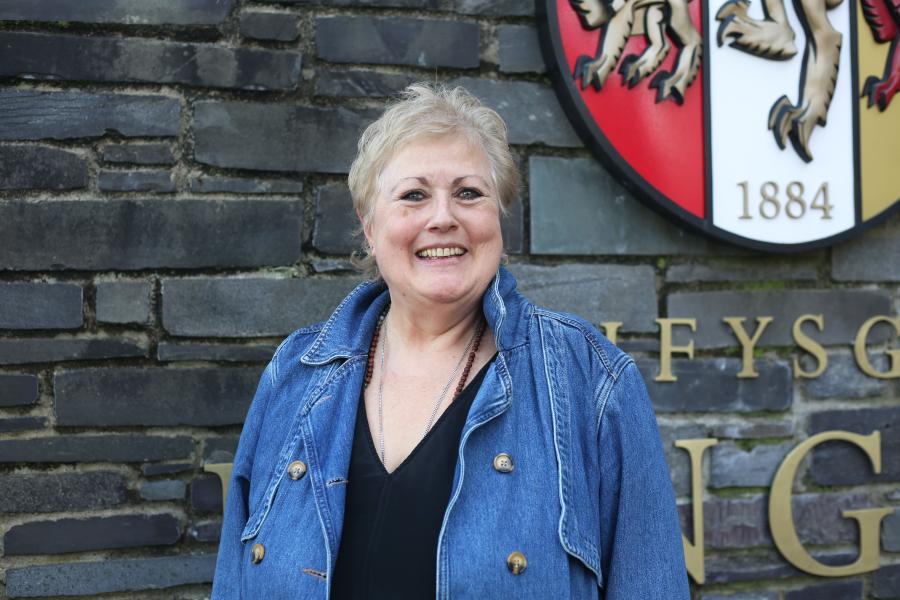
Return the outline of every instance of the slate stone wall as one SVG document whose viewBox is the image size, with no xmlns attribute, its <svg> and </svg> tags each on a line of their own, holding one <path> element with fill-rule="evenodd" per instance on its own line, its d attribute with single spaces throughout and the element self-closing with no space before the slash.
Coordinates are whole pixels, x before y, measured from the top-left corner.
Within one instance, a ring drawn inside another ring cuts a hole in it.
<svg viewBox="0 0 900 600">
<path fill-rule="evenodd" d="M 359 134 L 394 92 L 416 79 L 464 84 L 505 117 L 524 178 L 521 200 L 504 226 L 506 245 L 522 288 L 538 303 L 580 313 L 594 322 L 622 321 L 618 341 L 638 359 L 654 399 L 680 502 L 690 502 L 687 454 L 671 445 L 677 439 L 717 437 L 705 467 L 706 586 L 694 588 L 695 598 L 789 600 L 900 597 L 900 514 L 887 517 L 881 531 L 882 569 L 839 581 L 812 577 L 795 570 L 775 551 L 766 519 L 768 485 L 785 454 L 812 433 L 835 429 L 882 432 L 883 473 L 874 476 L 860 451 L 843 444 L 824 445 L 805 463 L 796 485 L 795 514 L 800 538 L 818 555 L 849 563 L 859 534 L 839 509 L 900 505 L 900 382 L 866 377 L 855 365 L 850 342 L 864 319 L 900 310 L 900 219 L 832 249 L 791 256 L 762 256 L 693 236 L 637 203 L 588 153 L 568 123 L 549 85 L 537 43 L 533 4 L 527 0 L 77 0 L 0 1 L 0 532 L 0 595 L 15 597 L 201 598 L 208 596 L 220 523 L 221 484 L 202 468 L 206 462 L 229 462 L 258 376 L 280 339 L 297 327 L 323 318 L 357 280 L 345 259 L 355 243 L 345 176 Z M 817 380 L 794 379 L 791 323 L 802 313 L 825 314 L 826 329 L 814 337 L 827 346 L 830 368 Z M 678 383 L 656 383 L 659 316 L 697 317 L 696 358 L 673 361 Z M 757 379 L 738 379 L 740 351 L 722 316 L 775 316 L 756 353 Z M 888 329 L 875 329 L 873 353 L 895 344 Z"/>
</svg>

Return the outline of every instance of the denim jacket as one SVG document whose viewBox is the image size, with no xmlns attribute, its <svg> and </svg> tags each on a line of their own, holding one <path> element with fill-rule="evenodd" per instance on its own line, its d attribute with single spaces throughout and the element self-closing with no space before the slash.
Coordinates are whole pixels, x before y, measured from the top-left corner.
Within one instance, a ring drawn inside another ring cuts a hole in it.
<svg viewBox="0 0 900 600">
<path fill-rule="evenodd" d="M 502 267 L 483 296 L 483 310 L 499 350 L 473 402 L 462 431 L 451 494 L 438 539 L 436 598 L 677 600 L 690 598 L 673 491 L 652 408 L 636 364 L 590 325 L 576 317 L 536 307 L 516 291 L 513 276 Z M 341 535 L 348 470 L 355 419 L 371 336 L 388 297 L 383 284 L 362 283 L 345 298 L 326 322 L 296 331 L 283 342 L 265 370 L 245 422 L 234 462 L 215 574 L 212 598 L 328 598 Z M 528 563 L 517 575 L 508 564 L 508 556 L 518 550 Z M 494 458 L 502 452 L 511 456 L 513 471 L 494 468 Z"/>
</svg>

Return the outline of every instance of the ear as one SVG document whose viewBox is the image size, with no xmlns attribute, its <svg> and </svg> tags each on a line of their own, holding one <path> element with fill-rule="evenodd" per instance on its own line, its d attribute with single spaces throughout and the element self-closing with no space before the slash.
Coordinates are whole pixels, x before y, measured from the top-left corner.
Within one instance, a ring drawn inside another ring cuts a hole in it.
<svg viewBox="0 0 900 600">
<path fill-rule="evenodd" d="M 356 213 L 362 227 L 362 231 L 366 239 L 367 246 L 369 250 L 369 255 L 374 255 L 374 241 L 372 229 L 372 221 L 370 217 L 367 221 L 358 209 Z"/>
</svg>

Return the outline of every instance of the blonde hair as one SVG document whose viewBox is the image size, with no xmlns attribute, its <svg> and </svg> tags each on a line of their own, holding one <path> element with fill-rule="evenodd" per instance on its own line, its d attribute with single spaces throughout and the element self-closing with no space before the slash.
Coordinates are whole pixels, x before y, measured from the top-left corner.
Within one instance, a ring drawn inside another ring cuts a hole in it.
<svg viewBox="0 0 900 600">
<path fill-rule="evenodd" d="M 485 106 L 463 87 L 446 88 L 417 82 L 404 89 L 399 99 L 390 105 L 377 121 L 368 126 L 359 139 L 357 155 L 350 168 L 348 184 L 352 196 L 354 208 L 362 221 L 360 230 L 371 217 L 375 201 L 380 188 L 380 176 L 387 163 L 401 147 L 419 138 L 456 134 L 465 136 L 471 145 L 483 149 L 488 160 L 491 179 L 497 192 L 501 214 L 506 215 L 517 194 L 519 185 L 519 171 L 508 145 L 506 125 L 497 112 Z M 362 254 L 355 253 L 351 260 L 368 278 L 378 278 L 378 269 L 363 237 Z"/>
</svg>

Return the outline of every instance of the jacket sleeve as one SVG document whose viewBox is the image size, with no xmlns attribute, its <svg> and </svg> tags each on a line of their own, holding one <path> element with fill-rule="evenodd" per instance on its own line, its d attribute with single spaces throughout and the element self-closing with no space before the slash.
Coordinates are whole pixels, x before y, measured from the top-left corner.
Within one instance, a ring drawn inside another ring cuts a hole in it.
<svg viewBox="0 0 900 600">
<path fill-rule="evenodd" d="M 232 600 L 241 598 L 241 575 L 243 567 L 243 544 L 240 539 L 249 517 L 249 495 L 254 456 L 265 414 L 274 388 L 277 353 L 263 372 L 244 424 L 233 463 L 222 527 L 213 583 L 212 600 Z"/>
<path fill-rule="evenodd" d="M 604 584 L 601 593 L 604 600 L 683 600 L 690 598 L 680 527 L 670 475 L 664 456 L 656 421 L 643 379 L 634 363 L 629 360 L 605 399 L 599 398 L 600 514 L 601 565 Z"/>
</svg>

